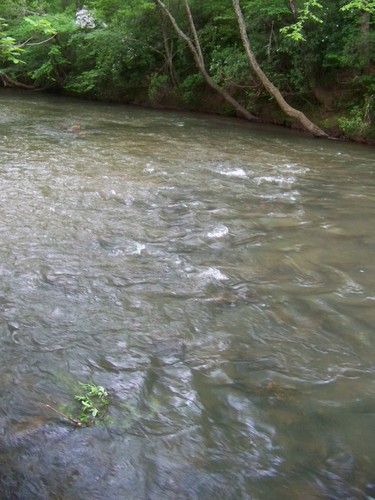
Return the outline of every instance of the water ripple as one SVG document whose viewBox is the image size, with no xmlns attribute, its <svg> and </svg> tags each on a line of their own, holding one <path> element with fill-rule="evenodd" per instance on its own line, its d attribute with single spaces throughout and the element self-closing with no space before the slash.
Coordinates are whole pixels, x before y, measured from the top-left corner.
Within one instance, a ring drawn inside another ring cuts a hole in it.
<svg viewBox="0 0 375 500">
<path fill-rule="evenodd" d="M 373 151 L 346 144 L 314 141 L 297 134 L 249 125 L 232 119 L 166 113 L 37 95 L 13 93 L 0 92 L 3 137 L 0 146 L 0 327 L 1 343 L 0 486 L 7 496 L 47 498 L 51 491 L 61 498 L 255 498 L 274 498 L 288 490 L 288 498 L 333 498 L 370 497 L 374 480 L 373 418 L 374 356 L 374 178 Z M 104 425 L 76 430 L 44 407 L 49 403 L 73 413 L 78 380 L 95 382 L 109 389 L 109 417 Z M 84 134 L 75 136 L 67 129 L 80 123 Z"/>
</svg>

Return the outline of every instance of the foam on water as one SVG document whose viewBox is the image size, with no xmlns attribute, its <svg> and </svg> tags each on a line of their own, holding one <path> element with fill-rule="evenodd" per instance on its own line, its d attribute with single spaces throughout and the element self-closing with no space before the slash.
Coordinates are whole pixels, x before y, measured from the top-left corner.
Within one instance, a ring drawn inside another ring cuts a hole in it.
<svg viewBox="0 0 375 500">
<path fill-rule="evenodd" d="M 287 177 L 282 175 L 267 175 L 263 176 L 257 177 L 254 180 L 257 185 L 260 185 L 264 183 L 269 183 L 283 185 L 290 185 L 296 182 L 296 177 L 292 176 Z"/>
<path fill-rule="evenodd" d="M 218 269 L 213 267 L 211 267 L 199 273 L 199 278 L 202 278 L 207 281 L 225 281 L 229 279 L 227 276 Z"/>
<path fill-rule="evenodd" d="M 239 168 L 226 168 L 222 166 L 220 166 L 217 172 L 224 176 L 237 178 L 244 179 L 248 178 L 248 176 L 246 172 L 243 168 L 237 167 Z"/>
<path fill-rule="evenodd" d="M 215 227 L 207 233 L 207 236 L 210 238 L 220 238 L 228 234 L 229 232 L 229 230 L 227 226 L 223 225 L 220 225 Z"/>
</svg>

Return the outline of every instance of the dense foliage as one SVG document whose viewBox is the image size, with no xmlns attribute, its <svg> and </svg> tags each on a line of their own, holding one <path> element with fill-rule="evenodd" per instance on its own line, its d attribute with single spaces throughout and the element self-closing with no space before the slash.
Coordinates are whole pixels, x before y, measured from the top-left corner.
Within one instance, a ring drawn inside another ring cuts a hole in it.
<svg viewBox="0 0 375 500">
<path fill-rule="evenodd" d="M 233 112 L 232 108 L 208 87 L 198 68 L 191 52 L 154 0 L 87 0 L 84 5 L 80 0 L 2 0 L 0 7 L 0 81 L 5 85 L 20 85 L 100 99 L 160 106 L 173 106 L 219 112 Z M 375 59 L 374 0 L 241 0 L 251 46 L 262 69 L 290 103 L 306 112 L 328 130 L 354 138 L 375 138 Z M 206 69 L 212 79 L 251 112 L 267 120 L 289 124 L 252 72 L 242 46 L 231 0 L 189 0 L 190 6 Z M 194 36 L 186 13 L 184 0 L 170 0 L 165 3 L 181 29 L 190 37 Z"/>
</svg>

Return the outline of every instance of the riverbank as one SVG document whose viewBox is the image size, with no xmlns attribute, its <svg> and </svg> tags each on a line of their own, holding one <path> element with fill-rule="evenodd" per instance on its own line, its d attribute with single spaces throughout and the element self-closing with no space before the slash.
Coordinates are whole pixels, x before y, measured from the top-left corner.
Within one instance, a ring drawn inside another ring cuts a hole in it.
<svg viewBox="0 0 375 500">
<path fill-rule="evenodd" d="M 183 94 L 172 89 L 159 94 L 150 99 L 147 93 L 141 91 L 130 96 L 118 97 L 114 99 L 106 99 L 58 90 L 46 90 L 7 86 L 2 87 L 4 91 L 29 92 L 34 92 L 58 95 L 97 102 L 107 102 L 120 105 L 129 105 L 162 111 L 166 110 L 197 113 L 227 117 L 235 117 L 241 120 L 245 119 L 240 116 L 218 95 L 205 91 L 198 92 L 192 96 L 190 102 L 186 102 Z M 317 103 L 314 104 L 306 99 L 295 99 L 294 104 L 322 129 L 326 131 L 330 138 L 373 146 L 375 145 L 375 125 L 371 123 L 365 123 L 359 115 L 347 114 L 343 116 L 343 110 L 333 109 Z M 282 112 L 276 103 L 260 97 L 250 110 L 256 117 L 255 123 L 267 125 L 272 125 L 306 133 L 298 122 L 292 120 Z"/>
<path fill-rule="evenodd" d="M 289 99 L 289 103 L 301 111 L 318 126 L 328 133 L 330 138 L 370 145 L 375 145 L 375 125 L 370 116 L 366 116 L 366 111 L 347 111 L 343 106 L 335 107 L 333 103 L 336 94 L 335 90 L 327 91 L 320 94 L 323 102 L 317 102 L 314 96 L 295 96 Z M 226 102 L 220 95 L 211 93 L 206 89 L 193 95 L 190 102 L 186 102 L 183 94 L 172 89 L 151 100 L 141 94 L 127 103 L 149 108 L 163 110 L 168 109 L 178 111 L 189 111 L 227 116 L 235 116 L 243 120 Z M 267 95 L 262 95 L 247 109 L 258 118 L 256 122 L 305 132 L 299 123 L 285 115 L 274 100 L 270 100 Z"/>
<path fill-rule="evenodd" d="M 267 8 L 255 2 L 249 4 L 243 14 L 247 29 L 241 30 L 241 9 L 233 9 L 232 2 L 218 4 L 209 2 L 203 7 L 200 2 L 192 2 L 190 15 L 176 6 L 169 11 L 161 2 L 135 2 L 132 8 L 119 10 L 99 2 L 95 9 L 85 8 L 77 10 L 76 2 L 65 2 L 59 6 L 47 1 L 28 16 L 18 5 L 0 7 L 0 36 L 4 41 L 0 46 L 0 85 L 55 92 L 106 102 L 138 105 L 151 108 L 211 113 L 224 116 L 243 116 L 249 120 L 296 129 L 304 128 L 317 137 L 328 135 L 334 138 L 375 145 L 375 65 L 372 11 L 353 2 L 343 6 L 328 1 L 309 21 L 300 13 L 291 11 L 286 4 L 283 8 L 270 2 Z M 358 9 L 362 10 L 359 22 Z"/>
</svg>

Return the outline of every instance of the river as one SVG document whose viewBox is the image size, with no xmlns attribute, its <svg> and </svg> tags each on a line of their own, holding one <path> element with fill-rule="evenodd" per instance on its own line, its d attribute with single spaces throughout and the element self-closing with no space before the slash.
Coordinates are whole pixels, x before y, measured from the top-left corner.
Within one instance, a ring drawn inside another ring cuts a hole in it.
<svg viewBox="0 0 375 500">
<path fill-rule="evenodd" d="M 291 131 L 252 124 L 230 118 L 140 109 L 2 89 L 0 93 L 0 403 L 0 486 L 2 499 L 312 499 L 375 498 L 375 216 L 375 149 L 366 146 L 313 139 Z M 95 426 L 77 427 L 49 409 L 47 404 L 74 415 L 79 382 L 103 385 L 109 393 L 108 414 Z M 79 123 L 80 130 L 68 131 Z"/>
</svg>

